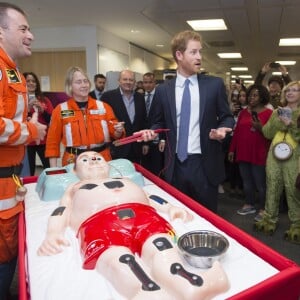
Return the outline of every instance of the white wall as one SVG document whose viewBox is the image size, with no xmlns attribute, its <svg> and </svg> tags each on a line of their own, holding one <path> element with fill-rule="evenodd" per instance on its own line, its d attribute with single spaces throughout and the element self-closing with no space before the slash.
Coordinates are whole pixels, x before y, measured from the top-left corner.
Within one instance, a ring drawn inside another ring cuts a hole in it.
<svg viewBox="0 0 300 300">
<path fill-rule="evenodd" d="M 99 46 L 98 49 L 98 67 L 99 73 L 106 74 L 109 72 L 114 71 L 119 71 L 125 69 L 129 69 L 129 55 L 113 50 L 110 49 L 105 47 Z"/>
<path fill-rule="evenodd" d="M 42 50 L 53 51 L 66 49 L 68 50 L 85 49 L 87 62 L 87 72 L 91 79 L 97 73 L 106 73 L 110 71 L 120 71 L 128 68 L 138 73 L 143 73 L 157 69 L 161 69 L 169 68 L 169 63 L 163 59 L 129 43 L 129 42 L 95 26 L 77 26 L 75 27 L 38 28 L 32 30 L 35 37 L 33 45 L 33 50 Z"/>
</svg>

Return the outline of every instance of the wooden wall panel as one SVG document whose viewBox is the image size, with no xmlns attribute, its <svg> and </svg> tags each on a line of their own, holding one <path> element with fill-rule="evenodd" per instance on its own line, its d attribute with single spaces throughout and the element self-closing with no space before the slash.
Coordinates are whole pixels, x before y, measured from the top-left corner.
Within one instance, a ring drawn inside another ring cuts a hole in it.
<svg viewBox="0 0 300 300">
<path fill-rule="evenodd" d="M 49 76 L 50 80 L 50 91 L 64 91 L 64 84 L 66 73 L 68 68 L 72 66 L 78 66 L 86 70 L 86 55 L 85 51 L 61 51 L 57 52 L 34 52 L 31 56 L 26 58 L 20 59 L 18 65 L 21 72 L 27 72 L 31 71 L 37 74 L 40 80 L 42 76 Z M 92 80 L 94 79 L 90 78 Z"/>
</svg>

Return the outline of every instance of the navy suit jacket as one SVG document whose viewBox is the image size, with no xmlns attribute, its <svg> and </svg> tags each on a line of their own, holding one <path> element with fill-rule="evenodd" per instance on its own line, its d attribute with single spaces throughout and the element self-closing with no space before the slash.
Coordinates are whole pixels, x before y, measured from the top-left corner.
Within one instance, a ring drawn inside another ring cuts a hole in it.
<svg viewBox="0 0 300 300">
<path fill-rule="evenodd" d="M 233 128 L 234 124 L 234 119 L 228 104 L 227 96 L 224 83 L 221 78 L 200 74 L 198 74 L 198 81 L 200 94 L 199 111 L 200 120 L 199 124 L 200 130 L 200 144 L 204 162 L 204 170 L 209 181 L 212 185 L 217 185 L 225 179 L 224 156 L 222 149 L 222 144 L 218 141 L 209 139 L 209 134 L 211 129 L 215 129 L 221 127 L 226 127 Z M 177 132 L 175 89 L 176 77 L 160 85 L 156 89 L 156 96 L 152 105 L 152 111 L 150 120 L 152 129 L 161 128 L 169 128 L 170 132 L 167 132 L 169 147 L 166 147 L 165 154 L 165 179 L 170 183 L 173 177 L 176 154 Z"/>
<path fill-rule="evenodd" d="M 135 92 L 134 94 L 135 116 L 132 124 L 123 101 L 121 93 L 119 88 L 102 93 L 101 101 L 108 103 L 112 108 L 117 119 L 126 123 L 124 125 L 126 133 L 126 137 L 131 135 L 135 132 L 147 128 L 147 116 L 146 112 L 145 101 L 143 95 Z M 124 158 L 132 160 L 136 162 L 140 163 L 141 158 L 142 154 L 142 143 L 135 142 L 127 145 L 116 147 L 112 145 L 111 148 L 112 159 L 120 158 Z"/>
</svg>

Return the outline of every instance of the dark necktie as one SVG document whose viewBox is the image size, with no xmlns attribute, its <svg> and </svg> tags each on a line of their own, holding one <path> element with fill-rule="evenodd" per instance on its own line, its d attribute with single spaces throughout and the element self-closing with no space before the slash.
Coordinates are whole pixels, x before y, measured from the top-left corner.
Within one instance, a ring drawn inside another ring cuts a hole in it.
<svg viewBox="0 0 300 300">
<path fill-rule="evenodd" d="M 146 110 L 148 116 L 150 108 L 151 100 L 151 93 L 149 93 L 147 94 L 146 103 Z"/>
<path fill-rule="evenodd" d="M 189 86 L 191 80 L 187 79 L 185 81 L 185 85 L 183 93 L 182 100 L 180 115 L 179 133 L 178 138 L 178 146 L 177 153 L 178 159 L 182 162 L 187 159 L 188 155 L 187 149 L 188 147 L 189 125 L 190 121 L 191 101 Z"/>
</svg>

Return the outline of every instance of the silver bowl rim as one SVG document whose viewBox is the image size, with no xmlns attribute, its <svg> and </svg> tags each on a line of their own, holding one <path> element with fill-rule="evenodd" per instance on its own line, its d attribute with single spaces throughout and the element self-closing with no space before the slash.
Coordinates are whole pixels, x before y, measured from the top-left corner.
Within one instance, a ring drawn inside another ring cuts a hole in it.
<svg viewBox="0 0 300 300">
<path fill-rule="evenodd" d="M 199 257 L 199 258 L 223 256 L 227 251 L 230 245 L 228 239 L 223 235 L 217 232 L 209 230 L 193 230 L 195 231 L 191 231 L 187 232 L 179 237 L 177 241 L 178 249 L 179 247 L 180 251 L 192 257 Z M 219 238 L 225 242 L 225 247 L 222 251 L 221 253 L 213 255 L 201 255 L 193 254 L 187 251 L 182 246 L 182 245 L 181 241 L 186 237 L 195 234 L 199 234 L 204 235 L 202 234 L 207 234 L 218 237 Z"/>
</svg>

